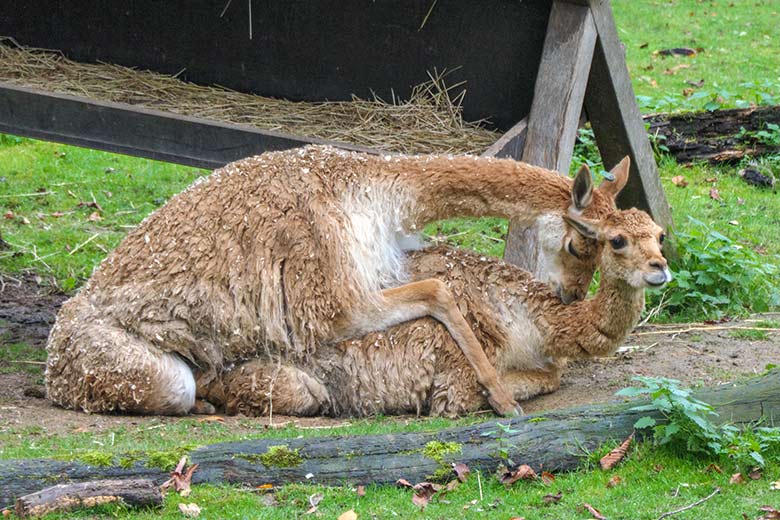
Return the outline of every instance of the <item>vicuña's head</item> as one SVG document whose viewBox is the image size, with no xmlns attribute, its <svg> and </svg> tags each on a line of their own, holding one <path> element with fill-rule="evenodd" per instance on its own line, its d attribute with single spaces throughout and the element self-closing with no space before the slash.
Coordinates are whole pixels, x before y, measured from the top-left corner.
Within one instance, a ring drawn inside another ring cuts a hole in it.
<svg viewBox="0 0 780 520">
<path fill-rule="evenodd" d="M 584 298 L 597 267 L 603 243 L 580 233 L 567 219 L 567 215 L 548 214 L 538 217 L 534 227 L 538 230 L 537 259 L 537 269 L 534 275 L 536 279 L 550 284 L 565 304 Z M 628 156 L 611 170 L 613 180 L 604 180 L 598 187 L 594 189 L 591 173 L 587 166 L 583 166 L 577 174 L 572 185 L 571 203 L 568 209 L 568 215 L 577 216 L 598 220 L 616 211 L 615 199 L 627 183 L 630 167 L 630 160 Z"/>
<path fill-rule="evenodd" d="M 642 289 L 648 287 L 659 287 L 672 280 L 667 262 L 662 253 L 662 246 L 665 236 L 662 228 L 656 224 L 646 212 L 634 208 L 627 210 L 614 212 L 601 220 L 592 220 L 573 214 L 566 217 L 567 222 L 583 236 L 596 241 L 603 246 L 600 263 L 602 280 L 622 282 L 635 289 Z"/>
</svg>

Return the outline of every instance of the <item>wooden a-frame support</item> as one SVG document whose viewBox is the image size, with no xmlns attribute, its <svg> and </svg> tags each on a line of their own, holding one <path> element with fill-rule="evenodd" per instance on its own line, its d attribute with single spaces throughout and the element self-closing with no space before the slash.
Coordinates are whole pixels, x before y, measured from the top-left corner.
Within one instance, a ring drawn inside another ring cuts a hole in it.
<svg viewBox="0 0 780 520">
<path fill-rule="evenodd" d="M 568 172 L 583 109 L 592 126 L 598 147 L 606 166 L 615 165 L 625 154 L 631 157 L 631 172 L 628 184 L 619 197 L 618 204 L 622 207 L 637 207 L 648 211 L 661 226 L 668 229 L 672 223 L 670 210 L 662 188 L 653 153 L 636 101 L 615 24 L 609 0 L 554 0 L 550 16 L 530 114 L 512 128 L 482 155 L 487 156 L 510 157 L 561 172 Z M 507 238 L 505 258 L 537 275 L 537 242 L 535 228 L 524 228 L 511 221 Z"/>
</svg>

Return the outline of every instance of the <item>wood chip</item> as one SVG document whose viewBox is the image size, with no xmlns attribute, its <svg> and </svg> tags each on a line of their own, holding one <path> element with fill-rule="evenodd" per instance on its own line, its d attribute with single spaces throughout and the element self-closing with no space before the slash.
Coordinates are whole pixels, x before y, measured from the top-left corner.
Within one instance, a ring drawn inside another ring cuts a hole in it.
<svg viewBox="0 0 780 520">
<path fill-rule="evenodd" d="M 619 446 L 600 459 L 600 465 L 603 470 L 608 470 L 612 469 L 624 458 L 631 443 L 634 437 L 634 432 Z"/>
</svg>

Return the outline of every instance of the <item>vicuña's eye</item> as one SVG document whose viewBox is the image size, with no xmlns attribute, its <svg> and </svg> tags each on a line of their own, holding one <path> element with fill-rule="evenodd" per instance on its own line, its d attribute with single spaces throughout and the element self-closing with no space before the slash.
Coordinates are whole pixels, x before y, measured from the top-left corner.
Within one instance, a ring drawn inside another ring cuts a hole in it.
<svg viewBox="0 0 780 520">
<path fill-rule="evenodd" d="M 619 235 L 609 240 L 611 241 L 609 241 L 613 249 L 620 249 L 626 246 L 626 241 L 624 237 Z"/>
<path fill-rule="evenodd" d="M 573 245 L 573 240 L 568 240 L 566 248 L 569 254 L 570 254 L 576 258 L 580 258 L 579 254 L 576 250 Z"/>
<path fill-rule="evenodd" d="M 666 234 L 664 233 L 662 233 L 659 238 L 659 243 L 662 244 L 664 243 L 666 236 Z"/>
</svg>

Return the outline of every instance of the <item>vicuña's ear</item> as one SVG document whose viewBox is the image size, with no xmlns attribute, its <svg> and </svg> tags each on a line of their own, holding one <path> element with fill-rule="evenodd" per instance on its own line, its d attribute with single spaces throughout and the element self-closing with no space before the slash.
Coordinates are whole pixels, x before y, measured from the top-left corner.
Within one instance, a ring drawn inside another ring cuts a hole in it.
<svg viewBox="0 0 780 520">
<path fill-rule="evenodd" d="M 578 172 L 574 180 L 572 187 L 572 204 L 571 209 L 577 213 L 579 213 L 589 206 L 592 201 L 593 182 L 590 171 L 587 165 L 583 165 Z"/>
<path fill-rule="evenodd" d="M 610 172 L 615 180 L 610 181 L 605 179 L 599 186 L 599 191 L 615 199 L 625 186 L 628 180 L 631 162 L 629 157 L 627 154 Z"/>
<path fill-rule="evenodd" d="M 599 225 L 598 221 L 587 219 L 570 214 L 570 215 L 563 215 L 564 220 L 585 238 L 594 239 L 598 239 L 599 233 Z"/>
</svg>

